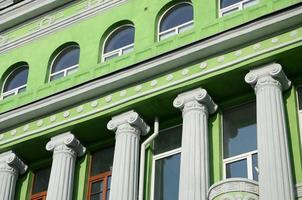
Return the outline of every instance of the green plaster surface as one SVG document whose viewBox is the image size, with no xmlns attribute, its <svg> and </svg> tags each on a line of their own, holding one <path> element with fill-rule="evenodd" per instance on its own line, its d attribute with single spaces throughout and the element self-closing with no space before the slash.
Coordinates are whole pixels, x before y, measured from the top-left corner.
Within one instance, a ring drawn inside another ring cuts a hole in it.
<svg viewBox="0 0 302 200">
<path fill-rule="evenodd" d="M 38 38 L 15 48 L 2 53 L 0 59 L 0 77 L 3 77 L 9 68 L 17 62 L 24 61 L 28 63 L 30 67 L 28 83 L 26 92 L 7 99 L 0 102 L 0 112 L 4 112 L 14 108 L 42 98 L 87 81 L 121 69 L 128 66 L 201 39 L 237 26 L 241 24 L 297 3 L 302 1 L 298 0 L 262 0 L 256 5 L 220 18 L 218 16 L 217 9 L 218 5 L 217 1 L 209 0 L 193 0 L 194 12 L 194 28 L 183 33 L 160 42 L 155 41 L 157 21 L 164 8 L 171 0 L 157 0 L 153 1 L 141 0 L 128 0 L 128 1 L 116 7 L 111 8 L 70 25 L 69 26 Z M 85 9 L 91 9 L 105 3 L 109 0 L 82 0 L 54 11 L 1 34 L 2 37 L 7 38 L 0 41 L 0 47 L 12 43 L 18 39 L 50 27 L 64 20 L 77 15 Z M 135 36 L 135 50 L 131 53 L 109 61 L 104 63 L 100 63 L 101 48 L 104 38 L 115 25 L 125 20 L 130 21 L 134 24 L 136 29 Z M 49 62 L 55 50 L 63 44 L 72 41 L 78 43 L 81 49 L 79 68 L 78 72 L 65 78 L 49 83 L 46 81 L 49 68 Z"/>
<path fill-rule="evenodd" d="M 254 62 L 253 59 L 257 60 L 274 55 L 276 52 L 285 51 L 300 44 L 302 40 L 302 28 L 301 28 L 261 41 L 256 42 L 248 46 L 220 55 L 185 66 L 181 69 L 141 83 L 112 93 L 82 104 L 67 109 L 60 112 L 51 114 L 44 117 L 14 128 L 0 134 L 0 145 L 4 146 L 10 143 L 17 142 L 21 142 L 23 137 L 29 139 L 33 136 L 35 137 L 67 127 L 74 124 L 100 116 L 118 109 L 128 106 L 136 102 L 145 100 L 160 93 L 164 93 L 170 90 L 203 81 L 218 74 L 225 73 L 244 66 L 248 66 L 248 62 Z"/>
</svg>

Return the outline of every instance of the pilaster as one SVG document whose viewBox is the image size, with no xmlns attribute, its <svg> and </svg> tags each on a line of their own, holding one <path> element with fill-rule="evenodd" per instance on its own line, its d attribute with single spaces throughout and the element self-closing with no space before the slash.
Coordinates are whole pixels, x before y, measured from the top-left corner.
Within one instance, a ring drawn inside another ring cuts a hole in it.
<svg viewBox="0 0 302 200">
<path fill-rule="evenodd" d="M 134 111 L 130 111 L 112 118 L 112 120 L 108 122 L 107 128 L 112 131 L 115 131 L 116 138 L 113 167 L 111 187 L 110 200 L 133 200 L 137 199 L 138 176 L 139 154 L 139 145 L 140 135 L 144 135 L 148 133 L 150 129 L 149 127 L 138 114 Z"/>
<path fill-rule="evenodd" d="M 53 137 L 50 142 L 47 143 L 46 148 L 49 151 L 53 151 L 53 159 L 49 183 L 47 196 L 47 200 L 55 200 L 53 199 L 62 200 L 72 200 L 75 164 L 77 156 L 81 156 L 85 154 L 86 148 L 82 146 L 77 138 L 73 134 L 69 133 L 66 133 Z"/>
<path fill-rule="evenodd" d="M 174 107 L 181 109 L 183 118 L 182 141 L 181 166 L 180 169 L 180 177 L 179 200 L 206 200 L 209 187 L 209 160 L 208 137 L 208 115 L 213 113 L 217 110 L 217 106 L 208 94 L 207 91 L 201 88 L 199 88 L 180 94 L 174 101 Z"/>
<path fill-rule="evenodd" d="M 27 165 L 26 165 L 18 158 L 14 152 L 10 151 L 0 154 L 0 199 L 3 200 L 13 200 L 14 198 L 16 184 L 18 177 L 19 174 L 23 174 L 25 173 L 27 169 Z"/>
<path fill-rule="evenodd" d="M 273 63 L 260 68 L 252 70 L 246 75 L 245 79 L 247 83 L 251 84 L 254 89 L 256 94 L 257 114 L 257 129 L 258 151 L 259 184 L 259 196 L 260 200 L 266 200 L 270 199 L 279 200 L 294 200 L 294 193 L 292 176 L 287 137 L 287 130 L 285 121 L 284 106 L 282 91 L 288 89 L 291 83 L 287 78 L 280 65 L 276 63 Z"/>
</svg>

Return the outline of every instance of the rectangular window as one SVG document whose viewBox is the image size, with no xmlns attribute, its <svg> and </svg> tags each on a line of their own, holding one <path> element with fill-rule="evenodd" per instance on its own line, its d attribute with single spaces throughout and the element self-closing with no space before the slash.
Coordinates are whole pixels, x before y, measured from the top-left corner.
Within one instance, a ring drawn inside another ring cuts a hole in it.
<svg viewBox="0 0 302 200">
<path fill-rule="evenodd" d="M 251 103 L 229 110 L 225 111 L 223 115 L 223 158 L 224 178 L 231 178 L 238 177 L 247 178 L 255 180 L 258 180 L 258 170 L 257 166 L 258 161 L 257 154 L 257 139 L 256 116 L 256 107 L 255 103 Z"/>
<path fill-rule="evenodd" d="M 154 142 L 154 155 L 153 160 L 152 183 L 152 200 L 173 200 L 178 199 L 179 189 L 179 178 L 180 168 L 181 146 L 181 140 L 182 126 L 178 126 L 161 131 L 157 137 Z"/>
<path fill-rule="evenodd" d="M 258 0 L 219 0 L 220 4 L 220 10 L 219 14 L 220 16 L 224 16 L 231 13 L 235 11 L 241 10 L 247 7 L 257 4 L 260 1 Z"/>
<path fill-rule="evenodd" d="M 302 87 L 300 87 L 297 89 L 298 105 L 298 113 L 299 117 L 300 133 L 300 137 L 301 143 L 302 145 Z"/>
<path fill-rule="evenodd" d="M 114 152 L 114 147 L 110 147 L 96 152 L 92 155 L 92 159 L 90 173 L 89 181 L 88 196 L 88 200 L 109 200 L 110 192 L 111 178 L 111 174 L 113 162 Z"/>
<path fill-rule="evenodd" d="M 34 172 L 34 178 L 32 190 L 31 195 L 31 200 L 46 200 L 46 197 L 47 191 L 50 175 L 51 168 L 49 167 L 50 168 L 46 168 L 38 170 Z"/>
</svg>

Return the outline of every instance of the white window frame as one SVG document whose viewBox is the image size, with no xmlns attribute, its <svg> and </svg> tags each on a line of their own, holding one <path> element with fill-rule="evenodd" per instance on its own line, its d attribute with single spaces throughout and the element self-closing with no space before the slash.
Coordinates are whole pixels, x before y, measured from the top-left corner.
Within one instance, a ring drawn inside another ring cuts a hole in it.
<svg viewBox="0 0 302 200">
<path fill-rule="evenodd" d="M 133 27 L 135 31 L 135 27 L 131 24 L 126 24 L 121 26 L 120 26 L 115 29 L 109 34 L 108 35 L 104 41 L 102 49 L 102 55 L 101 59 L 103 63 L 104 62 L 108 61 L 107 59 L 113 56 L 116 57 L 118 57 L 124 55 L 125 50 L 129 50 L 126 52 L 129 53 L 134 50 L 134 43 L 130 44 L 115 50 L 105 53 L 105 47 L 109 38 L 113 34 L 119 29 L 124 27 L 129 26 Z M 115 55 L 117 56 L 114 56 Z"/>
<path fill-rule="evenodd" d="M 2 92 L 1 99 L 2 100 L 10 96 L 12 96 L 16 95 L 20 93 L 20 90 L 24 89 L 28 86 L 27 85 L 28 84 L 23 85 L 13 89 L 3 93 Z"/>
<path fill-rule="evenodd" d="M 226 168 L 227 164 L 230 164 L 239 161 L 243 160 L 247 160 L 247 173 L 248 177 L 247 178 L 251 180 L 254 180 L 253 169 L 253 167 L 252 156 L 256 154 L 258 155 L 258 150 L 253 150 L 255 151 L 252 151 L 241 154 L 227 158 L 223 159 L 223 178 L 226 179 L 227 179 L 226 174 Z M 258 172 L 258 168 L 254 169 Z"/>
<path fill-rule="evenodd" d="M 156 161 L 164 158 L 178 154 L 181 154 L 181 146 L 180 148 L 174 149 L 157 155 L 153 156 L 152 164 L 151 181 L 151 198 L 149 199 L 154 200 L 155 184 L 154 186 L 155 182 L 155 165 Z"/>
<path fill-rule="evenodd" d="M 48 78 L 48 82 L 55 81 L 50 79 L 57 74 L 64 73 L 63 77 L 65 77 L 71 73 L 68 72 L 76 72 L 75 68 L 76 70 L 79 66 L 79 63 L 77 64 L 64 69 L 53 73 L 51 73 L 54 65 L 54 63 L 56 60 L 58 56 L 60 56 L 63 51 L 69 48 L 76 47 L 80 49 L 79 45 L 74 44 L 67 46 L 64 48 L 58 53 L 56 55 L 52 61 L 50 69 L 50 72 Z"/>
<path fill-rule="evenodd" d="M 74 65 L 70 67 L 64 69 L 56 72 L 55 73 L 51 73 L 49 77 L 49 82 L 51 81 L 55 81 L 53 80 L 51 80 L 51 78 L 59 74 L 63 73 L 63 77 L 66 77 L 68 75 L 76 72 L 78 68 L 79 64 L 75 65 Z M 71 72 L 73 73 L 70 73 Z"/>
<path fill-rule="evenodd" d="M 221 0 L 217 0 L 219 1 L 219 17 L 222 17 L 227 15 L 236 11 L 242 10 L 247 7 L 252 6 L 258 3 L 259 3 L 260 0 L 243 0 L 237 3 L 231 5 L 224 8 L 221 8 Z"/>
<path fill-rule="evenodd" d="M 299 98 L 298 89 L 299 89 L 301 88 L 302 90 L 302 85 L 301 85 L 297 87 L 296 88 L 296 93 L 297 105 L 298 115 L 299 123 L 300 139 L 301 145 L 302 143 L 302 107 L 300 111 L 299 102 Z M 301 100 L 302 102 L 302 99 Z"/>
<path fill-rule="evenodd" d="M 10 96 L 12 96 L 16 95 L 20 93 L 20 89 L 21 90 L 25 88 L 26 90 L 27 84 L 25 84 L 11 90 L 4 92 L 4 87 L 8 79 L 14 72 L 20 68 L 24 67 L 24 66 L 28 67 L 28 65 L 21 65 L 10 72 L 9 75 L 8 74 L 3 82 L 3 86 L 2 87 L 0 99 L 2 100 Z"/>
<path fill-rule="evenodd" d="M 194 19 L 185 23 L 179 25 L 175 27 L 173 27 L 167 30 L 160 32 L 160 26 L 162 22 L 163 19 L 168 12 L 176 6 L 180 5 L 181 4 L 188 4 L 192 6 L 193 8 L 193 4 L 190 2 L 180 2 L 175 4 L 166 10 L 161 16 L 158 22 L 157 35 L 157 41 L 161 41 L 168 38 L 176 35 L 183 32 L 183 30 L 182 32 L 183 28 L 187 28 L 185 30 L 193 28 L 194 24 Z M 166 35 L 168 35 L 170 35 L 164 38 L 162 39 L 160 38 Z M 171 34 L 171 35 L 168 34 L 172 32 L 174 34 Z"/>
</svg>

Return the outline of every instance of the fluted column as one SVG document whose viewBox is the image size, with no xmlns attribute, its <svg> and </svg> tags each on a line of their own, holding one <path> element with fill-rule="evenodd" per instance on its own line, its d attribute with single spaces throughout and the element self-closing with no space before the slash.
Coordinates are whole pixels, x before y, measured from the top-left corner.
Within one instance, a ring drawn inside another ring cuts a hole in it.
<svg viewBox="0 0 302 200">
<path fill-rule="evenodd" d="M 178 95 L 174 102 L 174 107 L 181 109 L 183 118 L 182 139 L 182 147 L 181 158 L 180 175 L 179 200 L 206 200 L 209 187 L 209 160 L 208 137 L 208 115 L 214 113 L 218 106 L 213 102 L 211 98 L 207 93 L 207 91 L 201 88 L 195 89 Z"/>
<path fill-rule="evenodd" d="M 81 156 L 85 154 L 86 149 L 82 146 L 77 138 L 73 134 L 69 133 L 65 133 L 54 137 L 47 143 L 46 148 L 49 151 L 53 151 L 53 160 L 52 164 L 50 177 L 47 194 L 47 200 L 72 200 L 73 187 L 74 177 L 75 164 L 77 156 Z"/>
<path fill-rule="evenodd" d="M 15 189 L 17 180 L 19 174 L 23 174 L 25 173 L 27 169 L 27 165 L 24 164 L 16 155 L 16 154 L 11 151 L 10 151 L 0 154 L 0 199 L 3 200 L 14 200 Z"/>
<path fill-rule="evenodd" d="M 257 129 L 258 151 L 259 184 L 259 196 L 260 200 L 294 200 L 293 184 L 289 154 L 287 135 L 287 130 L 285 120 L 284 107 L 282 91 L 288 89 L 291 83 L 287 78 L 282 69 L 281 65 L 274 63 L 251 71 L 246 75 L 245 79 L 247 83 L 251 84 L 254 89 L 256 94 L 257 114 Z"/>
<path fill-rule="evenodd" d="M 109 130 L 115 131 L 116 138 L 113 167 L 111 187 L 110 200 L 137 200 L 138 175 L 139 155 L 139 145 L 140 135 L 144 135 L 148 133 L 150 128 L 149 127 L 136 112 L 132 111 L 127 112 L 112 118 L 112 119 L 107 126 Z"/>
</svg>

